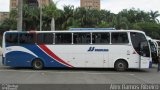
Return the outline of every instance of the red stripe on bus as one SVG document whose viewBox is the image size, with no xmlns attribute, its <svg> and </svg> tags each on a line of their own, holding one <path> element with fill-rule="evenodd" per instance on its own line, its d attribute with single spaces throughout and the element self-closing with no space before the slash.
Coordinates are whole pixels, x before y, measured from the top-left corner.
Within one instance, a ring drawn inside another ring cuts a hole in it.
<svg viewBox="0 0 160 90">
<path fill-rule="evenodd" d="M 44 45 L 39 45 L 40 48 L 46 52 L 46 53 L 59 62 L 70 67 L 74 67 L 73 66 L 67 63 L 56 55 L 49 49 Z"/>
</svg>

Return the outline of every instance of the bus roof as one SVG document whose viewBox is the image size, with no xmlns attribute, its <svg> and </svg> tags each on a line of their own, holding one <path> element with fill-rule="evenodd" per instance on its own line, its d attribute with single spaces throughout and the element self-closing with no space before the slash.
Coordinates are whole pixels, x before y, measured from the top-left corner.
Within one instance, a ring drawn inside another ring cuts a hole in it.
<svg viewBox="0 0 160 90">
<path fill-rule="evenodd" d="M 59 30 L 57 31 L 6 31 L 5 33 L 9 32 L 22 33 L 48 33 L 53 32 L 58 33 L 58 32 L 62 33 L 66 33 L 69 32 L 67 33 L 72 32 L 79 32 L 77 33 L 83 32 L 81 33 L 86 32 L 134 32 L 145 33 L 143 31 L 135 30 L 84 30 L 80 31 L 82 30 L 75 31 L 63 30 L 65 31 Z"/>
<path fill-rule="evenodd" d="M 70 28 L 69 31 L 76 31 L 81 30 L 79 31 L 84 30 L 117 30 L 114 28 Z"/>
</svg>

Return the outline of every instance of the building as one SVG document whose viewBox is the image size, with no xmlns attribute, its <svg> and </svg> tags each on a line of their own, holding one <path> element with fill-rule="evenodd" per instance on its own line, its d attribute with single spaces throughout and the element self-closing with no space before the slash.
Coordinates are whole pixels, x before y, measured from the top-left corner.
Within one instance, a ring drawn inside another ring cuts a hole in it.
<svg viewBox="0 0 160 90">
<path fill-rule="evenodd" d="M 100 10 L 100 0 L 80 0 L 80 6 L 85 8 L 94 9 Z"/>
<path fill-rule="evenodd" d="M 10 0 L 10 10 L 15 9 L 16 9 L 18 4 L 18 0 Z"/>
<path fill-rule="evenodd" d="M 0 12 L 0 24 L 7 18 L 9 18 L 9 12 Z"/>
<path fill-rule="evenodd" d="M 53 0 L 24 0 L 23 2 L 30 5 L 35 6 L 40 6 L 40 2 L 41 3 L 43 7 L 45 5 L 49 5 L 49 3 Z M 15 9 L 17 9 L 18 5 L 18 0 L 10 0 L 10 10 Z"/>
<path fill-rule="evenodd" d="M 51 4 L 49 3 L 53 1 L 51 0 L 38 0 L 39 6 L 41 2 L 42 7 L 43 6 Z"/>
</svg>

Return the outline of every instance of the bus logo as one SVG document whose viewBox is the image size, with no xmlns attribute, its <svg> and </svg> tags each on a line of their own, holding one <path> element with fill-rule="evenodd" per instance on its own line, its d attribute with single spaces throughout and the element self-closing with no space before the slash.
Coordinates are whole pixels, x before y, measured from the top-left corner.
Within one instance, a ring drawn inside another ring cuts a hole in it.
<svg viewBox="0 0 160 90">
<path fill-rule="evenodd" d="M 89 47 L 88 51 L 94 51 L 95 47 Z"/>
<path fill-rule="evenodd" d="M 86 51 L 90 52 L 94 52 L 92 51 L 99 52 L 108 52 L 110 50 L 108 49 L 98 49 L 94 47 L 88 47 L 90 48 Z"/>
</svg>

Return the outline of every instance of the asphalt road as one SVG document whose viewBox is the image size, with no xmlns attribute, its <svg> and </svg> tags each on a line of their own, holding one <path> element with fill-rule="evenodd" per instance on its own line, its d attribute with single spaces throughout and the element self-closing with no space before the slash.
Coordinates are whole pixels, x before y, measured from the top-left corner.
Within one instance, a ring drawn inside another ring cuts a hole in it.
<svg viewBox="0 0 160 90">
<path fill-rule="evenodd" d="M 26 84 L 111 84 L 109 83 L 116 84 L 122 84 L 120 83 L 127 84 L 152 84 L 159 83 L 160 85 L 160 72 L 157 72 L 157 67 L 155 64 L 152 69 L 146 70 L 131 69 L 125 72 L 118 72 L 113 70 L 115 69 L 52 69 L 54 68 L 43 70 L 33 70 L 29 68 L 13 68 L 2 66 L 2 64 L 0 64 L 0 83 L 7 83 Z M 1 63 L 1 58 L 0 61 Z"/>
</svg>

